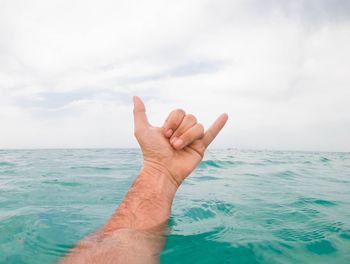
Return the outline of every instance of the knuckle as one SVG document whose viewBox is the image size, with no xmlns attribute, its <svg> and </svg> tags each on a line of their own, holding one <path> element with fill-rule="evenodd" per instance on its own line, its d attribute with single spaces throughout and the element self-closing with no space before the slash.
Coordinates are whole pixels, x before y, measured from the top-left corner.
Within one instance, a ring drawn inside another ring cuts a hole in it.
<svg viewBox="0 0 350 264">
<path fill-rule="evenodd" d="M 214 137 L 214 135 L 212 131 L 210 129 L 207 133 L 209 138 L 210 138 L 211 141 Z"/>
<path fill-rule="evenodd" d="M 204 126 L 200 123 L 197 124 L 197 125 L 201 135 L 202 137 L 204 134 Z"/>
<path fill-rule="evenodd" d="M 139 134 L 137 130 L 134 130 L 134 137 L 137 138 Z"/>
<path fill-rule="evenodd" d="M 177 109 L 173 110 L 166 121 L 166 124 L 171 127 L 176 128 L 178 126 L 185 115 L 185 111 L 181 109 Z"/>
<path fill-rule="evenodd" d="M 188 136 L 184 135 L 180 137 L 179 137 L 183 142 L 184 145 L 187 145 L 189 143 L 190 139 Z"/>
<path fill-rule="evenodd" d="M 185 115 L 185 111 L 183 109 L 179 108 L 175 110 L 175 112 L 181 115 Z"/>
<path fill-rule="evenodd" d="M 172 111 L 172 115 L 179 116 L 184 116 L 186 114 L 184 110 L 180 108 L 179 108 L 177 109 L 176 109 Z"/>
<path fill-rule="evenodd" d="M 203 153 L 205 152 L 206 148 L 204 144 L 199 144 L 199 146 L 198 147 L 200 152 Z"/>
<path fill-rule="evenodd" d="M 197 122 L 197 118 L 192 114 L 188 114 L 187 116 L 186 114 L 186 119 L 188 120 L 196 123 Z"/>
<path fill-rule="evenodd" d="M 139 139 L 141 135 L 142 131 L 140 128 L 135 128 L 134 131 L 134 135 L 136 139 Z"/>
</svg>

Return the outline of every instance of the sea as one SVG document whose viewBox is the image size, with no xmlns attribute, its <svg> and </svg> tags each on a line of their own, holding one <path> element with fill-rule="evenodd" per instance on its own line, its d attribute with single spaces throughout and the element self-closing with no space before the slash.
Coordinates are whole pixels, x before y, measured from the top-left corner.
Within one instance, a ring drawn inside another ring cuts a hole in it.
<svg viewBox="0 0 350 264">
<path fill-rule="evenodd" d="M 294 263 L 350 263 L 350 153 L 306 152 L 226 149 L 210 149 L 199 166 L 184 182 L 176 194 L 166 236 L 166 244 L 160 255 L 161 263 L 236 263 Z M 0 150 L 0 263 L 55 263 L 73 247 L 76 242 L 100 227 L 114 211 L 123 198 L 141 168 L 142 156 L 138 149 L 49 149 L 45 150 Z"/>
</svg>

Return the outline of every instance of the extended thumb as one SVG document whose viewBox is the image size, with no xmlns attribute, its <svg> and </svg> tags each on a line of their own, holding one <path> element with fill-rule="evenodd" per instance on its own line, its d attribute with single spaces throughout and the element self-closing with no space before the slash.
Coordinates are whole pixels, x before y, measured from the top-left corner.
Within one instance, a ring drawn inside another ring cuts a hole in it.
<svg viewBox="0 0 350 264">
<path fill-rule="evenodd" d="M 143 102 L 140 97 L 136 96 L 133 96 L 134 110 L 133 109 L 134 117 L 134 121 L 135 129 L 145 127 L 149 125 L 148 120 L 146 115 L 146 111 L 145 106 Z"/>
</svg>

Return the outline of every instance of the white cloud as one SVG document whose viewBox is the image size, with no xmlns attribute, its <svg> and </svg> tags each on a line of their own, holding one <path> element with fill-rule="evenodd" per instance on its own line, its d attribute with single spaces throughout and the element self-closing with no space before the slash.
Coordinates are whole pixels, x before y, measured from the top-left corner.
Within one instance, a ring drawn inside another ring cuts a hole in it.
<svg viewBox="0 0 350 264">
<path fill-rule="evenodd" d="M 215 145 L 221 147 L 346 151 L 350 150 L 350 141 L 346 131 L 350 131 L 349 84 L 350 53 L 349 16 L 344 10 L 348 5 L 346 1 L 294 1 L 264 1 L 263 7 L 260 1 L 96 1 L 0 1 L 0 147 L 121 147 L 136 146 L 132 133 L 131 96 L 137 94 L 144 97 L 149 109 L 150 119 L 159 125 L 172 108 L 181 107 L 197 115 L 207 127 L 223 110 L 230 114 L 230 121 Z"/>
</svg>

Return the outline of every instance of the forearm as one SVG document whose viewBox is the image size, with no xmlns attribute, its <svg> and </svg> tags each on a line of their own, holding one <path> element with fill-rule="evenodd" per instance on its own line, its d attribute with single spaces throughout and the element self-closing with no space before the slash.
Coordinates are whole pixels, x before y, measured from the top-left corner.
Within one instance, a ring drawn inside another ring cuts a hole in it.
<svg viewBox="0 0 350 264">
<path fill-rule="evenodd" d="M 145 231 L 163 224 L 168 220 L 171 210 L 171 206 L 177 189 L 177 185 L 167 171 L 167 170 L 156 164 L 152 164 L 145 162 L 143 167 L 139 175 L 135 180 L 132 186 L 115 212 L 102 229 L 103 233 L 108 233 L 112 231 L 124 228 Z"/>
<path fill-rule="evenodd" d="M 177 188 L 177 186 L 170 176 L 167 171 L 154 164 L 149 164 L 146 162 L 140 173 L 114 214 L 110 218 L 104 226 L 96 232 L 79 242 L 77 245 L 60 263 L 120 263 L 128 263 L 132 264 L 141 263 L 159 263 L 159 256 L 165 241 L 163 234 L 164 229 L 170 214 L 172 202 Z"/>
</svg>

